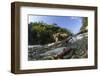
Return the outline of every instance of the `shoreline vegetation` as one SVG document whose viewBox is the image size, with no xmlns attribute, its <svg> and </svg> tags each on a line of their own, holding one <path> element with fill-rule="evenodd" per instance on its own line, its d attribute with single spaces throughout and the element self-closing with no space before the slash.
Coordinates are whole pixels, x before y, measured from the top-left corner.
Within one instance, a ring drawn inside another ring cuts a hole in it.
<svg viewBox="0 0 100 76">
<path fill-rule="evenodd" d="M 83 18 L 83 23 L 82 27 L 81 27 L 79 32 L 77 34 L 73 34 L 69 29 L 65 28 L 63 28 L 54 23 L 55 24 L 49 24 L 42 22 L 36 22 L 28 24 L 28 59 L 29 61 L 38 60 L 49 60 L 66 59 L 73 59 L 78 58 L 76 59 L 84 58 L 88 58 L 88 28 L 87 30 L 88 21 L 86 17 Z"/>
</svg>

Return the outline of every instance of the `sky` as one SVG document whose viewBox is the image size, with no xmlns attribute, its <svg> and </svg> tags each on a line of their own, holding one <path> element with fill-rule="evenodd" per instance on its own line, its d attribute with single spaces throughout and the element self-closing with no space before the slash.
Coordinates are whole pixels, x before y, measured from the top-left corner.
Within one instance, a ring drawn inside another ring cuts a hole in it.
<svg viewBox="0 0 100 76">
<path fill-rule="evenodd" d="M 36 15 L 29 15 L 29 22 L 28 20 L 29 23 L 34 22 L 43 22 L 49 24 L 56 24 L 61 27 L 63 28 L 67 28 L 68 29 L 75 34 L 79 32 L 80 28 L 81 27 L 83 22 L 82 23 L 83 17 L 71 16 L 50 16 Z"/>
</svg>

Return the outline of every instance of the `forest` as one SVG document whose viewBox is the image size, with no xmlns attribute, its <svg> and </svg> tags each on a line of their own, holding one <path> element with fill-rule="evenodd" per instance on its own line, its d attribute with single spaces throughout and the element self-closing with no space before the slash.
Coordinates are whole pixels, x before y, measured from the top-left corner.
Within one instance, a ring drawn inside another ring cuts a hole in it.
<svg viewBox="0 0 100 76">
<path fill-rule="evenodd" d="M 58 33 L 65 33 L 69 35 L 72 35 L 71 31 L 67 29 L 59 27 L 59 26 L 56 25 L 58 24 L 50 24 L 52 25 L 41 22 L 33 22 L 35 23 L 31 23 L 27 26 L 29 26 L 28 29 L 28 42 L 29 40 L 28 44 L 31 45 L 42 45 L 54 42 L 53 34 Z"/>
</svg>

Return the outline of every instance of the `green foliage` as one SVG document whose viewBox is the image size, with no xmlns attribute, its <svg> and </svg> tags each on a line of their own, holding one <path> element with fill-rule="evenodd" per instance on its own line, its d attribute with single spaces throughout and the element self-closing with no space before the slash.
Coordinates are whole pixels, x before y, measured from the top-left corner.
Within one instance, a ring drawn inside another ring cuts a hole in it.
<svg viewBox="0 0 100 76">
<path fill-rule="evenodd" d="M 83 17 L 83 24 L 81 28 L 80 27 L 80 31 L 81 31 L 85 30 L 88 25 L 88 18 L 87 17 Z"/>
<path fill-rule="evenodd" d="M 68 35 L 72 34 L 68 29 L 62 28 L 58 26 L 56 25 L 58 24 L 48 24 L 41 22 L 33 22 L 35 23 L 30 23 L 28 26 L 28 39 L 29 43 L 27 44 L 32 45 L 36 44 L 34 45 L 41 44 L 47 44 L 53 42 L 54 42 L 53 34 L 56 33 L 60 32 L 61 33 L 67 33 Z"/>
</svg>

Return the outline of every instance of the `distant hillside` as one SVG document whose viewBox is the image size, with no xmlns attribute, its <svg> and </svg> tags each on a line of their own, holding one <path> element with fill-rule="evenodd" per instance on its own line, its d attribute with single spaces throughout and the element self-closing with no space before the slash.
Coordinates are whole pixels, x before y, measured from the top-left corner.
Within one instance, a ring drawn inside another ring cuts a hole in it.
<svg viewBox="0 0 100 76">
<path fill-rule="evenodd" d="M 81 28 L 80 27 L 80 31 L 83 31 L 87 29 L 88 25 L 88 19 L 89 18 L 85 17 L 83 19 L 83 24 Z"/>
<path fill-rule="evenodd" d="M 36 22 L 28 24 L 28 42 L 29 40 L 28 44 L 31 45 L 33 45 L 44 44 L 42 45 L 54 42 L 53 34 L 58 33 L 67 33 L 69 35 L 73 34 L 67 29 L 59 27 L 57 24 L 48 24 L 41 22 Z"/>
</svg>

